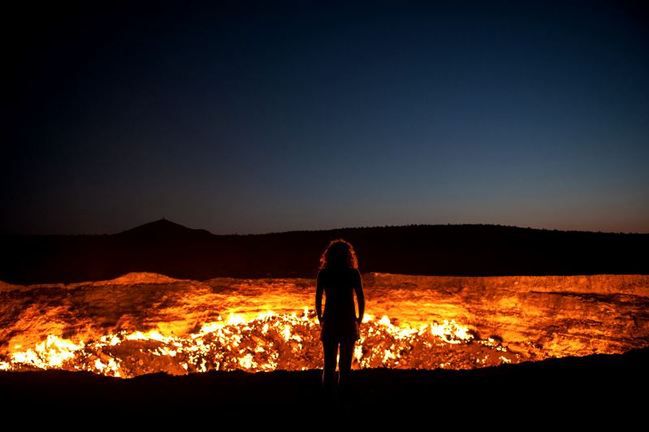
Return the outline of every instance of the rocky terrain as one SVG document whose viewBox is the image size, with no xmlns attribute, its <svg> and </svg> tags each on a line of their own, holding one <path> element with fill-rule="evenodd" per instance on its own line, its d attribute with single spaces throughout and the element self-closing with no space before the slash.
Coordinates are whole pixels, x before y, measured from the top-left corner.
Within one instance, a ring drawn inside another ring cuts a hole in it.
<svg viewBox="0 0 649 432">
<path fill-rule="evenodd" d="M 1 369 L 26 370 L 37 368 L 83 370 L 114 376 L 133 376 L 157 372 L 177 374 L 215 370 L 269 371 L 279 369 L 296 370 L 318 368 L 321 361 L 317 325 L 313 316 L 314 280 L 299 278 L 250 279 L 218 278 L 201 281 L 175 279 L 158 274 L 132 273 L 112 280 L 70 284 L 0 285 L 0 365 Z M 354 368 L 468 369 L 556 357 L 623 352 L 649 346 L 649 276 L 633 275 L 469 277 L 419 276 L 372 273 L 364 274 L 368 318 L 362 328 L 363 337 L 355 353 Z"/>
</svg>

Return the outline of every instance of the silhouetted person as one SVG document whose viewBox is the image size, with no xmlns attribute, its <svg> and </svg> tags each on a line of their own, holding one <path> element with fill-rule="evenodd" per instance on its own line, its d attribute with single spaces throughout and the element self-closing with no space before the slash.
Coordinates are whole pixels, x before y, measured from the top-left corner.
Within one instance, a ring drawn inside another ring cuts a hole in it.
<svg viewBox="0 0 649 432">
<path fill-rule="evenodd" d="M 328 389 L 332 388 L 335 383 L 335 374 L 338 350 L 340 350 L 339 361 L 339 372 L 338 385 L 344 385 L 347 381 L 350 372 L 355 343 L 360 334 L 359 330 L 364 315 L 365 303 L 360 272 L 358 270 L 357 258 L 352 245 L 345 240 L 339 239 L 331 241 L 323 253 L 320 260 L 320 269 L 317 276 L 316 302 L 316 312 L 321 328 L 321 338 L 324 355 L 324 365 L 322 377 L 323 386 Z M 358 304 L 358 317 L 356 313 L 354 299 L 355 292 Z M 325 298 L 324 314 L 322 312 L 322 298 L 324 292 Z"/>
</svg>

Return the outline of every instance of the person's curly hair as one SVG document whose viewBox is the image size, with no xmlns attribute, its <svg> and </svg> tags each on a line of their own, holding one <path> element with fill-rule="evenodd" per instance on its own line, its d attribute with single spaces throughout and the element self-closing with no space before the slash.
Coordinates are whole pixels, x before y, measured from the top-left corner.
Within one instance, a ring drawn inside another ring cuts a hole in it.
<svg viewBox="0 0 649 432">
<path fill-rule="evenodd" d="M 336 239 L 331 241 L 330 241 L 320 258 L 320 269 L 331 268 L 345 268 L 358 269 L 358 260 L 353 246 L 347 241 L 343 239 Z"/>
</svg>

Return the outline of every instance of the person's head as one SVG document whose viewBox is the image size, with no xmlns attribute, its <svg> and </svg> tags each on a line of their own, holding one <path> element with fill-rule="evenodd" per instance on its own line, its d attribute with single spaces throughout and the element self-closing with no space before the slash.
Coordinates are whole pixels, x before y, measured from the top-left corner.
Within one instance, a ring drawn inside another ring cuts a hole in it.
<svg viewBox="0 0 649 432">
<path fill-rule="evenodd" d="M 358 260 L 353 246 L 347 241 L 343 239 L 338 239 L 330 241 L 330 242 L 322 254 L 320 260 L 320 269 L 331 268 L 345 268 L 358 269 Z"/>
</svg>

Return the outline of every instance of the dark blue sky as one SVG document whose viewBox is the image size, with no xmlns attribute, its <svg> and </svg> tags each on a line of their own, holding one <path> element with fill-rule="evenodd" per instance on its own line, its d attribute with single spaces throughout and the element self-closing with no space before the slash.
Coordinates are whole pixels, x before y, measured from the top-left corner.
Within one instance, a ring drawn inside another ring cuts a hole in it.
<svg viewBox="0 0 649 432">
<path fill-rule="evenodd" d="M 649 22 L 646 10 L 626 2 L 443 2 L 432 6 L 416 2 L 300 2 L 288 3 L 235 1 L 205 8 L 176 5 L 127 7 L 131 2 L 109 2 L 96 10 L 32 10 L 18 15 L 11 54 L 15 61 L 5 167 L 3 171 L 1 231 L 28 233 L 111 233 L 162 217 L 217 233 L 247 233 L 354 226 L 435 223 L 487 223 L 565 229 L 649 232 Z"/>
</svg>

